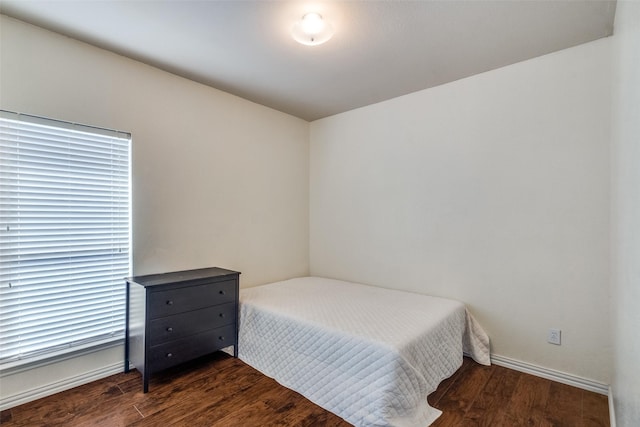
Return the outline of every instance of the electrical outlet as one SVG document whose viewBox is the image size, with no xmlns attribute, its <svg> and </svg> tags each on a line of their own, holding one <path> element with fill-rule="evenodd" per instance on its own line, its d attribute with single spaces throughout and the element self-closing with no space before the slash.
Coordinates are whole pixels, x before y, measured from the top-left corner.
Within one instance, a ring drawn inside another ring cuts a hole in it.
<svg viewBox="0 0 640 427">
<path fill-rule="evenodd" d="M 561 330 L 552 328 L 548 330 L 548 335 L 547 339 L 548 343 L 554 344 L 557 345 L 561 345 Z"/>
</svg>

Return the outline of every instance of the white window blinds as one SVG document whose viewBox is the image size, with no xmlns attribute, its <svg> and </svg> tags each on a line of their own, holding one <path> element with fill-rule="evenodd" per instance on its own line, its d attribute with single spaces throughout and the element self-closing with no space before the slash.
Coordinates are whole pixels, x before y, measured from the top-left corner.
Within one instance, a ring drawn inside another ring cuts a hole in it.
<svg viewBox="0 0 640 427">
<path fill-rule="evenodd" d="M 124 329 L 125 291 L 123 278 L 130 274 L 130 135 L 123 133 L 0 111 L 0 368 L 122 338 Z"/>
</svg>

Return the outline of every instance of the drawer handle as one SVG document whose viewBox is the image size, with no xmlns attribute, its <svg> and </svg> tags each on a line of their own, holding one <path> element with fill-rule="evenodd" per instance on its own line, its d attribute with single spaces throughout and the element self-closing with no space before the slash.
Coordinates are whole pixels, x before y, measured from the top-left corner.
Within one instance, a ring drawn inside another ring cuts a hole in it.
<svg viewBox="0 0 640 427">
<path fill-rule="evenodd" d="M 171 327 L 167 327 L 166 330 L 168 332 L 173 332 L 173 328 Z"/>
<path fill-rule="evenodd" d="M 173 357 L 173 354 L 172 353 L 168 353 L 167 352 L 166 357 L 169 358 Z"/>
<path fill-rule="evenodd" d="M 219 316 L 220 318 L 224 318 L 225 316 L 225 314 L 224 313 L 220 313 Z"/>
<path fill-rule="evenodd" d="M 220 290 L 219 293 L 221 295 L 225 295 L 225 291 L 224 290 Z"/>
<path fill-rule="evenodd" d="M 222 341 L 224 341 L 225 337 L 224 339 L 224 336 L 219 336 L 219 340 Z"/>
<path fill-rule="evenodd" d="M 173 301 L 172 300 L 168 300 L 167 299 L 166 304 L 170 306 L 173 305 Z"/>
</svg>

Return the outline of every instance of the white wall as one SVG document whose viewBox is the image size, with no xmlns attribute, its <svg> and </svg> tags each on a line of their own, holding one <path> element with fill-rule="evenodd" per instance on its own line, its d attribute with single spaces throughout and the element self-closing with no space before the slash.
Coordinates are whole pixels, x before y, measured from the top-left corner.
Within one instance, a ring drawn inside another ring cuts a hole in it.
<svg viewBox="0 0 640 427">
<path fill-rule="evenodd" d="M 605 39 L 313 122 L 311 126 L 310 201 L 310 273 L 463 300 L 490 334 L 493 353 L 604 383 L 609 381 L 610 352 L 608 295 L 609 240 L 610 39 Z M 551 326 L 563 329 L 562 347 L 546 343 L 546 333 Z"/>
<path fill-rule="evenodd" d="M 612 328 L 614 340 L 612 386 L 618 427 L 640 426 L 640 2 L 618 1 L 617 5 L 613 43 L 614 62 L 613 75 L 613 141 L 612 162 L 613 166 L 612 243 Z"/>
<path fill-rule="evenodd" d="M 141 274 L 210 266 L 217 266 L 241 271 L 241 285 L 247 286 L 308 274 L 308 123 L 296 118 L 102 50 L 0 15 L 0 108 L 130 132 L 132 136 L 134 274 Z M 1 398 L 69 376 L 69 369 L 78 374 L 121 362 L 123 351 L 119 348 L 78 360 L 2 378 Z"/>
</svg>

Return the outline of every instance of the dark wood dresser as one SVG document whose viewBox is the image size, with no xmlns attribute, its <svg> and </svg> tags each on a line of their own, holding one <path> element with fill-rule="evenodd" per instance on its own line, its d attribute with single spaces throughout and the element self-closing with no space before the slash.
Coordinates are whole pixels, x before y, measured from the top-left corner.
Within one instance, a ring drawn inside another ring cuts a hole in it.
<svg viewBox="0 0 640 427">
<path fill-rule="evenodd" d="M 237 357 L 238 329 L 238 316 L 239 272 L 214 267 L 200 269 L 131 277 L 126 279 L 127 304 L 126 309 L 125 352 L 124 371 L 128 373 L 130 362 L 143 375 L 143 392 L 148 392 L 150 374 L 230 346 L 234 346 L 234 356 Z"/>
</svg>

